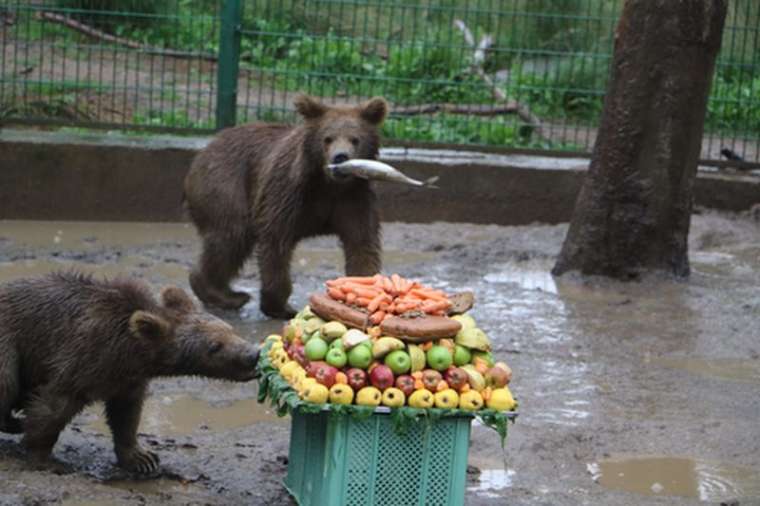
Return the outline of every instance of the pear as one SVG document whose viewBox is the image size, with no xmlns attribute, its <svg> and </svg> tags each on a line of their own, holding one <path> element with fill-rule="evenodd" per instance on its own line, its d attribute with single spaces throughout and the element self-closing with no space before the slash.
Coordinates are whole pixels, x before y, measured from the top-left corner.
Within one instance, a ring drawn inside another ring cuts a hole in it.
<svg viewBox="0 0 760 506">
<path fill-rule="evenodd" d="M 469 314 L 465 313 L 458 315 L 452 316 L 451 319 L 458 321 L 462 326 L 462 330 L 470 328 L 475 328 L 476 324 L 475 320 Z"/>
<path fill-rule="evenodd" d="M 311 335 L 318 331 L 325 323 L 321 318 L 315 316 L 311 319 L 307 320 L 303 326 L 303 330 L 306 335 Z"/>
<path fill-rule="evenodd" d="M 455 339 L 456 344 L 469 348 L 484 351 L 490 351 L 491 347 L 490 341 L 486 334 L 480 328 L 466 328 L 468 329 L 463 329 L 458 332 Z"/>
<path fill-rule="evenodd" d="M 321 333 L 324 339 L 329 342 L 342 337 L 347 331 L 346 326 L 340 322 L 336 321 L 331 321 L 323 325 L 321 329 Z"/>
<path fill-rule="evenodd" d="M 404 393 L 399 388 L 391 387 L 384 390 L 382 394 L 382 404 L 388 407 L 399 407 L 404 405 L 406 399 Z"/>
<path fill-rule="evenodd" d="M 302 393 L 303 399 L 309 402 L 320 404 L 327 402 L 329 395 L 329 391 L 327 387 L 318 383 L 314 383 L 316 384 L 311 384 L 305 387 Z"/>
<path fill-rule="evenodd" d="M 357 392 L 356 397 L 356 404 L 360 405 L 377 406 L 381 403 L 382 399 L 382 395 L 379 389 L 369 386 L 361 389 Z"/>
<path fill-rule="evenodd" d="M 484 377 L 472 364 L 462 365 L 461 367 L 467 374 L 469 378 L 469 382 L 472 389 L 478 391 L 482 391 L 486 386 L 486 382 Z"/>
<path fill-rule="evenodd" d="M 331 403 L 336 404 L 351 404 L 353 400 L 354 396 L 354 392 L 350 386 L 346 384 L 336 383 L 329 390 L 329 399 Z"/>
<path fill-rule="evenodd" d="M 399 350 L 403 350 L 405 346 L 404 342 L 399 339 L 392 337 L 380 337 L 372 346 L 372 354 L 375 359 L 380 359 L 392 351 Z"/>
<path fill-rule="evenodd" d="M 425 353 L 418 345 L 412 344 L 407 345 L 409 355 L 411 359 L 411 372 L 416 372 L 425 369 L 426 361 L 426 357 Z"/>
<path fill-rule="evenodd" d="M 436 407 L 444 409 L 454 409 L 458 406 L 459 402 L 459 397 L 458 393 L 454 390 L 450 388 L 447 388 L 434 394 L 434 399 Z"/>
<path fill-rule="evenodd" d="M 493 389 L 487 402 L 487 406 L 492 409 L 502 411 L 513 410 L 516 406 L 516 402 L 507 386 L 502 388 L 497 388 Z"/>
<path fill-rule="evenodd" d="M 483 399 L 480 393 L 474 390 L 470 390 L 461 394 L 459 401 L 459 408 L 465 410 L 472 411 L 476 410 L 481 409 L 484 403 Z"/>
<path fill-rule="evenodd" d="M 409 406 L 417 408 L 431 408 L 434 404 L 434 394 L 426 389 L 420 389 L 412 393 L 409 398 L 408 401 Z"/>
</svg>

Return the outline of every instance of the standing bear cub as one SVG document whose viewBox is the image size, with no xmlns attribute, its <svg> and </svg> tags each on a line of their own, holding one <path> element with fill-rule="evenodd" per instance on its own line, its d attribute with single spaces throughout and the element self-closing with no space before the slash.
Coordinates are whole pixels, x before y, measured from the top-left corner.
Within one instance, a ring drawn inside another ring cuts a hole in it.
<svg viewBox="0 0 760 506">
<path fill-rule="evenodd" d="M 160 303 L 153 298 L 145 284 L 129 279 L 101 281 L 76 273 L 55 273 L 43 277 L 19 280 L 0 286 L 0 431 L 25 434 L 23 440 L 31 459 L 40 462 L 47 461 L 60 433 L 72 418 L 91 402 L 103 401 L 119 465 L 131 471 L 148 473 L 158 469 L 158 456 L 140 448 L 137 441 L 137 431 L 148 383 L 152 378 L 161 376 L 194 375 L 238 381 L 253 380 L 259 349 L 238 336 L 230 325 L 197 309 L 186 293 L 179 288 L 169 287 L 163 290 Z M 21 420 L 12 412 L 22 410 L 26 416 Z"/>
<path fill-rule="evenodd" d="M 294 106 L 303 119 L 302 125 L 294 126 L 259 123 L 235 127 L 221 132 L 194 160 L 184 184 L 185 206 L 202 239 L 202 252 L 198 263 L 189 276 L 194 293 L 206 304 L 227 309 L 238 309 L 250 299 L 248 294 L 230 289 L 230 284 L 256 245 L 261 282 L 260 308 L 268 317 L 290 318 L 296 313 L 287 303 L 291 293 L 290 264 L 293 250 L 302 238 L 335 233 L 342 243 L 345 259 L 345 270 L 347 275 L 373 275 L 381 268 L 380 224 L 375 195 L 368 181 L 355 178 L 334 176 L 326 166 L 356 158 L 373 159 L 377 157 L 380 143 L 379 128 L 387 114 L 387 103 L 378 97 L 356 107 L 330 107 L 306 96 L 298 96 Z"/>
</svg>

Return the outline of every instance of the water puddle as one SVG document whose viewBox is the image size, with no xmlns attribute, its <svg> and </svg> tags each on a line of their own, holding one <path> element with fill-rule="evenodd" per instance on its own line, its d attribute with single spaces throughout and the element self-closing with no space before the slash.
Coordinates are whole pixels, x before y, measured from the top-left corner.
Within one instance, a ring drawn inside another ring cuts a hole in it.
<svg viewBox="0 0 760 506">
<path fill-rule="evenodd" d="M 760 493 L 760 474 L 750 468 L 722 463 L 675 457 L 654 456 L 650 457 L 612 458 L 589 464 L 588 469 L 594 480 L 606 488 L 653 496 L 676 496 L 716 502 L 728 499 L 747 497 L 757 497 Z"/>
<path fill-rule="evenodd" d="M 160 399 L 151 398 L 145 403 L 140 425 L 140 432 L 165 436 L 181 436 L 190 435 L 199 431 L 214 432 L 221 432 L 247 426 L 258 422 L 277 423 L 285 423 L 285 418 L 280 418 L 266 405 L 260 404 L 254 399 L 239 400 L 228 404 L 213 405 L 205 401 L 186 396 L 172 397 L 166 396 Z M 103 434 L 110 434 L 104 418 L 97 408 L 89 408 L 86 413 L 95 419 L 87 425 L 92 429 Z"/>
<path fill-rule="evenodd" d="M 496 271 L 489 273 L 484 276 L 484 280 L 488 283 L 498 284 L 505 283 L 514 284 L 525 290 L 540 290 L 545 292 L 554 294 L 558 293 L 557 285 L 554 278 L 550 272 L 551 266 L 545 262 L 525 262 L 518 265 L 514 264 L 504 264 L 498 265 Z"/>
<path fill-rule="evenodd" d="M 295 250 L 293 257 L 293 267 L 295 271 L 307 271 L 324 267 L 342 271 L 344 264 L 344 259 L 342 251 L 340 247 L 336 244 L 335 248 L 327 249 L 316 249 L 300 247 Z M 435 259 L 435 254 L 430 252 L 391 250 L 385 249 L 382 254 L 383 262 L 383 268 L 388 271 L 392 271 L 401 267 L 430 261 Z"/>
<path fill-rule="evenodd" d="M 0 220 L 0 236 L 10 240 L 17 246 L 24 246 L 36 248 L 43 247 L 100 249 L 104 247 L 123 246 L 134 246 L 171 241 L 196 240 L 196 235 L 192 226 L 188 223 L 98 222 L 68 222 L 46 221 Z"/>
<path fill-rule="evenodd" d="M 467 487 L 468 491 L 483 497 L 498 498 L 501 494 L 499 493 L 512 486 L 512 481 L 515 471 L 511 469 L 482 469 L 478 477 L 478 481 L 477 485 Z"/>
<path fill-rule="evenodd" d="M 760 384 L 760 360 L 738 359 L 732 359 L 728 358 L 722 359 L 678 358 L 659 357 L 651 359 L 651 363 L 662 366 L 684 370 L 694 374 L 724 380 L 736 381 L 746 383 L 756 383 Z"/>
</svg>

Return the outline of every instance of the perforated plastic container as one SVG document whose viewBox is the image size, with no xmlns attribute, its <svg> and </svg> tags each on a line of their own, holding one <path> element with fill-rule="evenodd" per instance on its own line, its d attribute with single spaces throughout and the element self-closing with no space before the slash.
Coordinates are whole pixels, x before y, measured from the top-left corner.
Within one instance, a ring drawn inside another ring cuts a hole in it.
<svg viewBox="0 0 760 506">
<path fill-rule="evenodd" d="M 376 413 L 364 420 L 345 415 L 331 416 L 326 412 L 311 414 L 293 411 L 287 479 L 284 483 L 291 494 L 301 506 L 367 506 L 371 505 L 416 506 L 451 506 L 464 504 L 467 458 L 472 417 L 463 415 L 440 418 L 430 423 L 414 423 L 403 436 L 394 432 L 390 414 Z"/>
</svg>

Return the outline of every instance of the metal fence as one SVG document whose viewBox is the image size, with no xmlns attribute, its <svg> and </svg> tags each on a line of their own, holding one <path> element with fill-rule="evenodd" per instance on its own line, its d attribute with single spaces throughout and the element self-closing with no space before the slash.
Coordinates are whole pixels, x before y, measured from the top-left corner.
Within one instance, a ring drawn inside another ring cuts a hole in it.
<svg viewBox="0 0 760 506">
<path fill-rule="evenodd" d="M 587 153 L 593 146 L 611 59 L 613 33 L 622 0 L 9 0 L 0 0 L 1 49 L 0 118 L 5 123 L 195 132 L 207 132 L 242 121 L 293 121 L 292 99 L 299 90 L 317 95 L 332 103 L 353 103 L 373 95 L 386 96 L 393 109 L 384 129 L 386 137 L 397 142 L 470 145 Z M 760 7 L 757 0 L 732 0 L 709 105 L 702 158 L 717 160 L 723 147 L 752 162 L 760 162 Z"/>
</svg>

